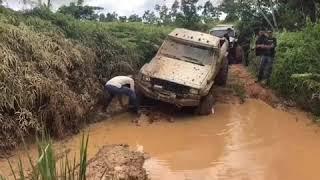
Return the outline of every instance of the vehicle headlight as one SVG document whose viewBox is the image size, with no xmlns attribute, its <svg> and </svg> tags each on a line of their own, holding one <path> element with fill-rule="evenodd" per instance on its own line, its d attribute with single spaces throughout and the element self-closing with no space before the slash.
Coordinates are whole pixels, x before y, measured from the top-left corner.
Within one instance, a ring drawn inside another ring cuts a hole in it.
<svg viewBox="0 0 320 180">
<path fill-rule="evenodd" d="M 148 76 L 144 75 L 142 77 L 143 82 L 144 81 L 150 82 L 151 80 L 152 79 Z"/>
<path fill-rule="evenodd" d="M 193 89 L 190 89 L 190 93 L 193 94 L 199 94 L 199 90 L 195 89 L 191 88 Z"/>
</svg>

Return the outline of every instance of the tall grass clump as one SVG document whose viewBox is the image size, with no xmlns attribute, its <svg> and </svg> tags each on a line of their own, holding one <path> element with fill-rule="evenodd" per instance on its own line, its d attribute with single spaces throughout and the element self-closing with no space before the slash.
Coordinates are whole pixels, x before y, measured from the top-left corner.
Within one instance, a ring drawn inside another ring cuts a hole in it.
<svg viewBox="0 0 320 180">
<path fill-rule="evenodd" d="M 95 103 L 95 99 L 101 91 L 100 85 L 95 73 L 95 66 L 96 56 L 90 49 L 78 45 L 66 39 L 61 35 L 49 33 L 36 33 L 24 25 L 16 26 L 0 22 L 0 125 L 0 148 L 14 147 L 21 137 L 33 134 L 45 128 L 49 129 L 50 133 L 57 136 L 62 136 L 65 132 L 76 131 L 79 127 L 79 123 L 83 120 L 90 109 Z"/>
<path fill-rule="evenodd" d="M 304 30 L 297 32 L 284 32 L 279 35 L 278 40 L 277 56 L 271 83 L 272 87 L 282 94 L 282 95 L 292 99 L 302 106 L 320 116 L 320 41 L 320 24 L 306 26 Z"/>
<path fill-rule="evenodd" d="M 26 179 L 35 180 L 85 180 L 86 178 L 87 167 L 88 165 L 87 153 L 89 136 L 84 136 L 83 134 L 80 147 L 79 161 L 78 163 L 75 156 L 72 160 L 68 158 L 67 153 L 64 158 L 58 160 L 56 156 L 55 157 L 55 152 L 50 138 L 44 138 L 40 141 L 38 141 L 38 157 L 35 162 L 28 156 L 31 169 L 30 173 L 26 174 L 26 170 L 20 159 L 17 168 L 19 169 L 15 170 L 9 160 L 8 161 L 14 180 L 22 180 Z M 0 180 L 5 180 L 6 178 L 0 175 Z"/>
<path fill-rule="evenodd" d="M 19 142 L 22 136 L 32 136 L 43 129 L 48 129 L 50 134 L 61 138 L 66 133 L 74 133 L 78 131 L 81 124 L 87 120 L 88 115 L 97 104 L 102 94 L 103 84 L 110 78 L 116 75 L 132 73 L 137 70 L 154 55 L 171 28 L 161 27 L 136 23 L 105 23 L 94 21 L 81 21 L 65 15 L 51 12 L 46 8 L 38 8 L 25 12 L 16 12 L 0 6 L 0 130 L 0 150 L 15 147 Z"/>
<path fill-rule="evenodd" d="M 156 52 L 166 36 L 172 29 L 172 27 L 162 27 L 154 25 L 148 25 L 141 23 L 132 23 L 110 22 L 111 23 L 92 21 L 80 21 L 73 18 L 73 17 L 58 13 L 54 13 L 42 8 L 37 8 L 24 13 L 26 20 L 30 26 L 34 27 L 34 29 L 38 31 L 47 30 L 39 22 L 33 23 L 35 18 L 39 18 L 47 23 L 50 22 L 49 26 L 53 25 L 60 30 L 57 32 L 62 32 L 66 38 L 76 40 L 87 47 L 90 47 L 95 53 L 99 59 L 97 68 L 99 75 L 108 76 L 138 68 L 151 59 Z"/>
</svg>

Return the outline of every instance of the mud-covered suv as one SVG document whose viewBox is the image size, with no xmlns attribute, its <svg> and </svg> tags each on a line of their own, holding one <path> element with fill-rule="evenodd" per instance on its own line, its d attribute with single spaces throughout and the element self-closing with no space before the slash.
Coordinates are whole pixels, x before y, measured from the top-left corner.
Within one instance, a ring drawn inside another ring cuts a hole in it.
<svg viewBox="0 0 320 180">
<path fill-rule="evenodd" d="M 145 64 L 140 71 L 136 82 L 138 90 L 141 94 L 150 98 L 174 104 L 179 107 L 195 107 L 197 113 L 201 115 L 206 115 L 212 113 L 212 107 L 214 102 L 212 88 L 214 84 L 223 85 L 226 83 L 228 71 L 227 51 L 228 45 L 228 41 L 223 38 L 216 37 L 209 34 L 182 29 L 176 29 L 170 33 L 159 50 L 156 56 L 152 59 L 150 63 Z"/>
<path fill-rule="evenodd" d="M 236 33 L 236 30 L 235 30 L 233 25 L 229 25 L 221 24 L 222 25 L 218 25 L 210 30 L 209 33 L 214 36 L 222 38 L 223 37 L 229 37 L 229 45 L 228 56 L 229 64 L 237 64 L 242 63 L 244 59 L 244 55 L 242 47 L 239 45 Z"/>
</svg>

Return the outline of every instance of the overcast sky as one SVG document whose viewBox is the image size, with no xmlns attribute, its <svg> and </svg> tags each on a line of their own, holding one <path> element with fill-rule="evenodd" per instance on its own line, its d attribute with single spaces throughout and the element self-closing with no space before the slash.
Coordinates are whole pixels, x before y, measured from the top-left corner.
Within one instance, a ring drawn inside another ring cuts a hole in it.
<svg viewBox="0 0 320 180">
<path fill-rule="evenodd" d="M 143 14 L 145 10 L 153 10 L 156 3 L 157 4 L 161 4 L 166 3 L 170 7 L 174 0 L 85 0 L 85 5 L 98 6 L 103 7 L 105 12 L 111 12 L 115 11 L 116 12 L 120 15 L 127 15 L 127 16 L 135 13 L 141 15 Z M 22 9 L 25 5 L 23 4 L 23 0 L 4 0 L 4 5 L 6 5 L 16 10 Z M 65 4 L 69 4 L 71 2 L 77 0 L 51 0 L 55 9 Z M 220 0 L 210 0 L 212 1 L 214 5 L 218 5 L 216 2 Z M 199 3 L 203 3 L 207 0 L 199 0 Z M 39 0 L 30 0 L 36 2 Z M 47 0 L 42 0 L 45 1 Z"/>
</svg>

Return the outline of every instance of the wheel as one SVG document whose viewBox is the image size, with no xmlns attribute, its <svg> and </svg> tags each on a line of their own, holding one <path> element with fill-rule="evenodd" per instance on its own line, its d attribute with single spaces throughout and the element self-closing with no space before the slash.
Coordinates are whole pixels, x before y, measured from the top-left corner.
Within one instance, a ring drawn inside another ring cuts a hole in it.
<svg viewBox="0 0 320 180">
<path fill-rule="evenodd" d="M 146 101 L 145 103 L 146 99 L 146 97 L 138 88 L 136 91 L 136 96 L 138 101 L 140 105 L 145 105 Z"/>
<path fill-rule="evenodd" d="M 228 76 L 229 67 L 228 63 L 228 59 L 226 58 L 223 65 L 221 69 L 217 75 L 215 80 L 215 84 L 221 86 L 225 86 L 227 82 Z"/>
<path fill-rule="evenodd" d="M 212 93 L 210 93 L 202 99 L 199 106 L 196 109 L 196 114 L 201 115 L 210 115 L 212 113 L 212 109 L 214 105 L 214 99 Z"/>
</svg>

